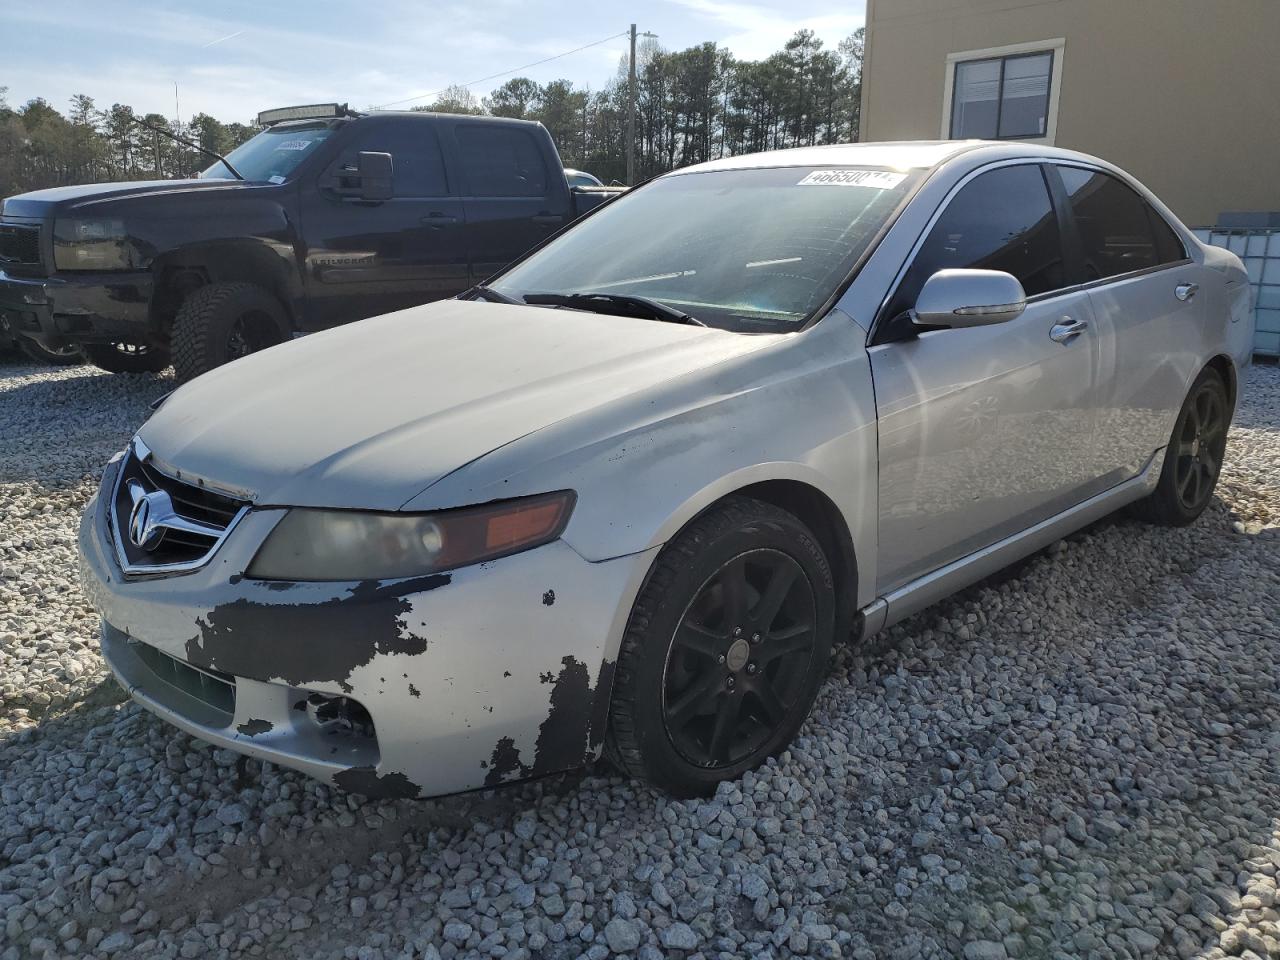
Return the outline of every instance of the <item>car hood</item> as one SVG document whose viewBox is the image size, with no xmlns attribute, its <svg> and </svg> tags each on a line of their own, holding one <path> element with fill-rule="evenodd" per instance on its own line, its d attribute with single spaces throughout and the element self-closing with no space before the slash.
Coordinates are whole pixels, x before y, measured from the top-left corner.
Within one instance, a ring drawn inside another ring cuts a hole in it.
<svg viewBox="0 0 1280 960">
<path fill-rule="evenodd" d="M 735 334 L 718 330 L 559 309 L 465 301 L 442 301 L 338 328 L 263 351 L 208 373 L 176 391 L 139 433 L 160 462 L 180 474 L 243 492 L 260 504 L 396 510 L 447 474 L 506 444 L 589 409 L 763 347 L 778 337 Z"/>
<path fill-rule="evenodd" d="M 125 199 L 136 196 L 162 194 L 170 195 L 215 189 L 237 189 L 240 185 L 238 181 L 211 179 L 200 179 L 140 181 L 76 185 L 38 190 L 6 198 L 0 210 L 1 215 L 20 217 L 43 217 L 52 211 L 60 214 L 73 213 L 99 201 Z"/>
</svg>

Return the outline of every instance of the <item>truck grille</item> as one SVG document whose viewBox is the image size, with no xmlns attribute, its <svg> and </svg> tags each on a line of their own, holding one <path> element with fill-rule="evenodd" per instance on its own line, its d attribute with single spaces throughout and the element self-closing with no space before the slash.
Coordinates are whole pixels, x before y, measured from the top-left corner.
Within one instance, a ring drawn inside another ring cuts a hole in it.
<svg viewBox="0 0 1280 960">
<path fill-rule="evenodd" d="M 38 270 L 41 266 L 40 247 L 40 229 L 38 225 L 28 224 L 0 223 L 0 268 L 17 272 L 29 272 Z"/>
<path fill-rule="evenodd" d="M 150 453 L 136 438 L 126 453 L 113 490 L 110 517 L 118 558 L 126 573 L 140 575 L 160 575 L 190 572 L 205 564 L 250 506 L 247 501 L 177 479 L 161 471 L 151 462 Z"/>
</svg>

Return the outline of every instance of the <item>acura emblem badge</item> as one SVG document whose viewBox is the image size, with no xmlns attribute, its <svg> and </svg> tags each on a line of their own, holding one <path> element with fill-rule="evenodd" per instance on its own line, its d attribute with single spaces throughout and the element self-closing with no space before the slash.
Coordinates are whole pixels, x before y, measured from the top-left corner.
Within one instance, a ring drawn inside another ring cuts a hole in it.
<svg viewBox="0 0 1280 960">
<path fill-rule="evenodd" d="M 158 490 L 148 493 L 138 480 L 133 479 L 128 482 L 127 489 L 133 504 L 129 519 L 129 537 L 133 544 L 143 550 L 152 551 L 158 546 L 163 537 L 169 521 L 174 518 L 173 504 L 166 492 Z"/>
</svg>

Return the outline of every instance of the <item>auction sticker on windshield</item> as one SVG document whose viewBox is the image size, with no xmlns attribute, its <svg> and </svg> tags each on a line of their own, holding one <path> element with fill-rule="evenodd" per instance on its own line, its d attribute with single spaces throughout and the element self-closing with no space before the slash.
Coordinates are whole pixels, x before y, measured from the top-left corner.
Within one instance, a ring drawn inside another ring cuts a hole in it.
<svg viewBox="0 0 1280 960">
<path fill-rule="evenodd" d="M 799 181 L 797 185 L 865 186 L 881 189 L 893 189 L 903 182 L 905 174 L 882 171 L 837 169 L 812 171 Z"/>
</svg>

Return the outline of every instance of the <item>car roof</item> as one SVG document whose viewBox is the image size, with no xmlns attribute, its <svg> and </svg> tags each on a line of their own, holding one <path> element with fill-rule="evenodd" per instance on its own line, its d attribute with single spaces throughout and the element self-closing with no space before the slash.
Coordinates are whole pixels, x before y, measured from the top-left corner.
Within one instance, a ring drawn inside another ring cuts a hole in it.
<svg viewBox="0 0 1280 960">
<path fill-rule="evenodd" d="M 1032 157 L 1094 159 L 1073 152 L 1051 147 L 1014 141 L 954 140 L 950 141 L 905 141 L 840 144 L 794 148 L 728 157 L 679 169 L 678 174 L 724 170 L 796 166 L 857 166 L 880 167 L 901 170 L 934 168 L 961 154 L 994 154 Z"/>
</svg>

